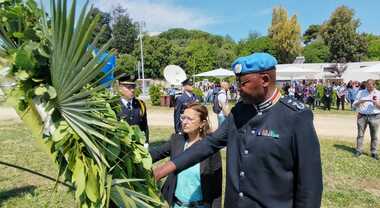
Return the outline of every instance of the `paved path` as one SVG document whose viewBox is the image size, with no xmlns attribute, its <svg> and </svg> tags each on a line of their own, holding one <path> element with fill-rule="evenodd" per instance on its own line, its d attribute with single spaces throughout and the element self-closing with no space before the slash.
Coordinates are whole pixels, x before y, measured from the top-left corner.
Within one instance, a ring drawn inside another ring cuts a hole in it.
<svg viewBox="0 0 380 208">
<path fill-rule="evenodd" d="M 19 117 L 16 113 L 16 112 L 13 108 L 7 107 L 0 107 L 0 121 L 4 122 L 5 121 L 12 121 L 21 122 L 20 118 Z"/>
<path fill-rule="evenodd" d="M 320 137 L 332 137 L 335 139 L 348 139 L 350 140 L 355 138 L 357 133 L 356 120 L 355 115 L 319 114 L 315 114 L 314 118 L 314 122 L 317 132 Z M 159 109 L 155 108 L 153 109 L 148 109 L 148 122 L 150 126 L 154 126 L 173 127 L 173 109 Z M 7 107 L 0 107 L 0 121 L 5 122 L 9 121 L 20 122 L 20 120 L 16 113 L 14 109 Z M 217 126 L 217 120 L 215 114 L 211 112 L 210 118 L 213 129 Z M 368 128 L 365 137 L 369 138 Z"/>
<path fill-rule="evenodd" d="M 355 138 L 357 134 L 356 119 L 356 115 L 341 115 L 333 114 L 329 115 L 323 114 L 314 114 L 314 121 L 315 127 L 319 136 L 330 137 L 334 137 L 334 139 L 350 139 Z M 149 125 L 162 126 L 173 126 L 173 111 L 162 113 L 155 111 L 148 111 L 148 119 Z M 211 113 L 210 117 L 211 123 L 213 128 L 217 126 L 217 121 L 216 114 Z M 368 138 L 369 133 L 367 129 L 366 136 Z"/>
</svg>

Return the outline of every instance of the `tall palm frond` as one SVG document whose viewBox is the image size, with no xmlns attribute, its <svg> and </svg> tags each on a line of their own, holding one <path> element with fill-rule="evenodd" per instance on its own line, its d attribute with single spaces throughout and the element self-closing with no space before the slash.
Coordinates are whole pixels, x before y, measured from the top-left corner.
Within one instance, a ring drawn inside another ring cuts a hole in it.
<svg viewBox="0 0 380 208">
<path fill-rule="evenodd" d="M 117 122 L 115 115 L 108 102 L 113 101 L 100 96 L 98 98 L 94 95 L 104 93 L 104 88 L 99 81 L 108 74 L 102 75 L 101 70 L 114 53 L 110 52 L 104 60 L 99 58 L 109 47 L 111 39 L 100 49 L 95 57 L 92 53 L 91 47 L 97 45 L 100 34 L 90 43 L 90 39 L 100 15 L 92 19 L 87 10 L 88 0 L 84 5 L 76 22 L 76 0 L 72 1 L 69 11 L 65 0 L 51 0 L 51 38 L 50 36 L 52 50 L 50 72 L 52 85 L 56 92 L 56 97 L 49 107 L 57 110 L 71 128 L 85 145 L 87 151 L 96 162 L 95 165 L 91 159 L 76 154 L 75 161 L 68 165 L 72 167 L 72 180 L 77 186 L 76 195 L 81 201 L 82 205 L 90 203 L 95 206 L 108 205 L 109 200 L 122 207 L 152 207 L 150 204 L 161 205 L 160 199 L 155 194 L 154 183 L 149 172 L 151 162 L 149 155 L 145 149 L 141 149 L 143 145 L 132 146 L 128 147 L 128 139 L 142 137 L 125 122 Z M 133 175 L 127 173 L 134 171 L 132 163 L 144 164 L 144 169 L 140 169 L 140 176 L 149 180 L 135 187 L 132 183 L 139 183 L 139 179 L 129 178 Z M 69 157 L 68 162 L 72 161 L 68 149 L 81 149 L 76 145 L 66 146 L 63 157 Z M 63 143 L 72 144 L 64 139 L 55 144 L 58 149 Z M 46 18 L 44 18 L 44 30 L 48 30 Z M 124 152 L 121 143 L 130 152 Z M 115 181 L 124 181 L 125 183 L 115 183 Z M 126 156 L 119 157 L 122 152 Z M 67 127 L 60 130 L 66 131 Z M 81 197 L 84 192 L 86 197 Z M 126 158 L 127 154 L 131 158 Z M 111 179 L 113 183 L 109 184 Z M 132 157 L 136 158 L 135 162 Z"/>
<path fill-rule="evenodd" d="M 100 16 L 93 19 L 88 14 L 87 10 L 88 0 L 81 12 L 77 22 L 75 22 L 76 0 L 73 0 L 70 10 L 67 12 L 67 1 L 57 0 L 59 1 L 51 0 L 51 11 L 52 17 L 51 22 L 52 32 L 51 43 L 52 47 L 51 66 L 51 71 L 52 86 L 55 88 L 57 96 L 54 106 L 85 143 L 89 151 L 99 164 L 104 164 L 109 166 L 98 140 L 116 146 L 116 144 L 102 134 L 99 129 L 106 130 L 108 129 L 113 130 L 111 125 L 85 111 L 92 108 L 93 103 L 89 99 L 92 94 L 104 88 L 103 86 L 95 86 L 90 90 L 85 88 L 101 75 L 101 70 L 113 54 L 112 51 L 106 58 L 101 61 L 98 56 L 93 56 L 89 46 L 96 44 L 97 38 L 90 44 L 91 35 Z M 100 49 L 99 54 L 104 53 L 108 48 L 111 40 Z"/>
</svg>

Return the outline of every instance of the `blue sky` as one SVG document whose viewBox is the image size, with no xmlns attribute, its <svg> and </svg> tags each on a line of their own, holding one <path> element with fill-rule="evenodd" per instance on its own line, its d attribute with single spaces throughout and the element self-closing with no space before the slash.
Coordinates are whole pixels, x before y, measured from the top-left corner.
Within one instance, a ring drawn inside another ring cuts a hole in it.
<svg viewBox="0 0 380 208">
<path fill-rule="evenodd" d="M 258 32 L 264 36 L 271 22 L 271 18 L 272 8 L 280 5 L 286 8 L 289 16 L 296 14 L 303 32 L 311 24 L 320 24 L 327 20 L 333 11 L 340 5 L 345 5 L 355 10 L 356 17 L 361 20 L 360 32 L 374 33 L 380 36 L 380 0 L 316 0 L 312 1 L 308 0 L 285 0 L 281 1 L 277 0 L 235 0 L 231 1 L 223 0 L 89 0 L 103 11 L 111 11 L 119 4 L 126 8 L 131 17 L 135 20 L 145 22 L 145 30 L 152 33 L 161 32 L 174 27 L 180 27 L 190 29 L 200 29 L 214 34 L 223 35 L 229 35 L 237 41 L 248 36 L 249 32 Z M 78 0 L 82 5 L 85 0 Z"/>
</svg>

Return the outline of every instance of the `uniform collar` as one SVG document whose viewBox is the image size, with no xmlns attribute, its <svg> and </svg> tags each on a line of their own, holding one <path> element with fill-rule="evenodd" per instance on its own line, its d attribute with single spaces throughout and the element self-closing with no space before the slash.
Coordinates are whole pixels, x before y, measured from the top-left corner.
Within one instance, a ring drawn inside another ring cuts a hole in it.
<svg viewBox="0 0 380 208">
<path fill-rule="evenodd" d="M 126 107 L 128 103 L 131 103 L 132 105 L 133 98 L 132 98 L 128 100 L 126 98 L 122 97 L 121 100 L 122 104 L 123 103 Z"/>
<path fill-rule="evenodd" d="M 188 97 L 192 97 L 192 93 L 189 92 L 185 90 L 184 92 Z"/>
<path fill-rule="evenodd" d="M 280 91 L 276 88 L 271 97 L 265 101 L 257 105 L 254 105 L 255 108 L 260 112 L 265 111 L 269 109 L 277 103 L 281 97 L 281 95 Z"/>
</svg>

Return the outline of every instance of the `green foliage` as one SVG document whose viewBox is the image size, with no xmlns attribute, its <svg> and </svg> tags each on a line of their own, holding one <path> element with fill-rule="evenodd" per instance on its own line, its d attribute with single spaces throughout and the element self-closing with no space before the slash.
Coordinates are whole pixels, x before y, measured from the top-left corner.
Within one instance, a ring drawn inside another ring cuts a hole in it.
<svg viewBox="0 0 380 208">
<path fill-rule="evenodd" d="M 305 58 L 305 62 L 308 63 L 321 63 L 328 62 L 329 60 L 330 54 L 328 46 L 327 46 L 321 41 L 315 41 L 309 44 L 304 47 L 304 51 L 303 53 Z"/>
<path fill-rule="evenodd" d="M 238 56 L 246 56 L 251 54 L 255 52 L 266 52 L 271 54 L 275 54 L 275 50 L 272 39 L 266 36 L 258 37 L 260 36 L 253 36 L 245 40 L 240 41 L 238 47 Z"/>
<path fill-rule="evenodd" d="M 135 75 L 137 74 L 136 70 L 137 60 L 134 56 L 127 54 L 119 54 L 117 58 L 117 61 L 115 71 L 116 72 L 120 74 L 121 73 L 125 73 L 131 75 Z"/>
<path fill-rule="evenodd" d="M 365 38 L 357 33 L 357 30 L 360 24 L 359 19 L 354 19 L 354 10 L 350 9 L 345 6 L 340 6 L 333 12 L 328 21 L 323 24 L 321 30 L 321 35 L 324 41 L 330 48 L 331 60 L 337 62 L 341 63 L 359 61 L 367 52 L 368 43 L 366 42 Z"/>
<path fill-rule="evenodd" d="M 318 83 L 316 86 L 316 99 L 317 99 L 321 100 L 324 94 L 324 86 L 322 84 Z"/>
<path fill-rule="evenodd" d="M 331 105 L 335 105 L 334 106 L 336 105 L 337 97 L 337 92 L 334 90 L 333 89 L 331 96 Z"/>
<path fill-rule="evenodd" d="M 160 85 L 151 85 L 149 89 L 149 94 L 151 101 L 152 105 L 156 106 L 160 105 L 160 99 L 162 95 L 163 97 L 163 93 L 162 91 L 163 87 Z"/>
<path fill-rule="evenodd" d="M 97 45 L 94 47 L 99 47 L 103 45 L 109 41 L 107 40 L 110 40 L 112 36 L 112 30 L 110 25 L 111 21 L 111 14 L 109 13 L 100 11 L 98 8 L 93 8 L 89 11 L 89 15 L 93 18 L 94 18 L 98 15 L 100 15 L 100 19 L 97 23 L 93 33 L 92 36 L 92 41 L 98 34 L 99 36 L 99 37 Z"/>
<path fill-rule="evenodd" d="M 28 40 L 33 40 L 38 39 L 37 34 L 38 30 L 34 28 L 38 23 L 39 18 L 42 12 L 41 10 L 37 8 L 37 4 L 31 0 L 25 1 L 25 3 L 18 1 L 8 1 L 0 2 L 1 11 L 0 16 L 0 39 L 2 40 L 0 43 L 0 55 L 5 56 L 10 54 L 9 50 L 14 49 L 19 46 L 24 42 Z"/>
<path fill-rule="evenodd" d="M 186 62 L 186 66 L 185 70 L 187 74 L 192 75 L 194 75 L 204 71 L 208 71 L 214 69 L 216 57 L 216 51 L 214 46 L 210 44 L 204 39 L 196 39 L 191 41 L 185 50 L 188 58 Z"/>
<path fill-rule="evenodd" d="M 191 38 L 191 34 L 188 30 L 181 28 L 173 28 L 159 34 L 159 37 L 169 40 L 186 40 Z"/>
<path fill-rule="evenodd" d="M 216 55 L 215 69 L 216 68 L 230 68 L 232 63 L 236 58 L 236 52 L 235 54 L 236 49 L 236 45 L 234 42 L 230 41 L 227 40 L 229 39 L 224 39 L 227 41 L 224 41 L 224 42 L 220 48 L 217 48 Z"/>
<path fill-rule="evenodd" d="M 320 37 L 320 32 L 321 26 L 319 25 L 310 25 L 306 31 L 304 32 L 303 37 L 304 44 L 306 45 L 316 40 Z"/>
<path fill-rule="evenodd" d="M 142 93 L 142 89 L 140 87 L 136 87 L 134 91 L 135 97 L 139 97 Z"/>
<path fill-rule="evenodd" d="M 0 28 L 0 54 L 3 54 L 3 58 L 7 59 L 7 64 L 11 68 L 10 75 L 13 76 L 17 81 L 20 100 L 20 109 L 25 110 L 29 99 L 31 99 L 35 94 L 35 88 L 41 85 L 41 80 L 45 80 L 47 88 L 50 85 L 51 81 L 48 75 L 48 56 L 45 54 L 49 52 L 49 44 L 46 40 L 46 33 L 43 32 L 43 26 L 40 21 L 43 13 L 41 9 L 39 9 L 34 1 L 30 0 L 23 3 L 20 1 L 7 1 L 0 10 L 0 19 L 2 22 Z"/>
<path fill-rule="evenodd" d="M 195 88 L 194 86 L 193 91 L 193 92 L 196 96 L 200 102 L 203 102 L 203 98 L 204 96 L 203 91 L 199 88 Z"/>
<path fill-rule="evenodd" d="M 172 52 L 171 49 L 172 45 L 168 40 L 158 37 L 154 37 L 144 36 L 143 42 L 144 62 L 144 69 L 145 77 L 159 78 L 163 78 L 163 70 L 166 66 L 170 64 L 169 58 Z M 140 57 L 140 47 L 136 47 L 132 54 L 136 57 Z"/>
<path fill-rule="evenodd" d="M 369 60 L 375 61 L 379 61 L 380 59 L 380 36 L 368 35 L 366 38 L 368 42 L 368 55 L 367 55 Z"/>
<path fill-rule="evenodd" d="M 196 30 L 174 29 L 169 29 L 169 30 L 160 34 L 159 37 L 168 40 L 171 44 L 171 50 L 169 59 L 169 63 L 178 65 L 187 70 L 189 74 L 202 72 L 222 67 L 223 68 L 229 68 L 232 62 L 236 57 L 236 43 L 228 36 L 224 37 L 210 34 L 202 31 Z M 205 67 L 197 63 L 206 63 Z M 191 57 L 194 53 L 197 57 Z"/>
<path fill-rule="evenodd" d="M 116 49 L 118 53 L 123 53 L 121 54 L 128 53 L 128 54 L 132 53 L 138 34 L 138 24 L 131 19 L 128 14 L 126 10 L 120 6 L 118 6 L 113 12 L 113 18 L 114 22 L 112 26 L 112 34 L 113 40 L 111 46 Z"/>
<path fill-rule="evenodd" d="M 298 56 L 301 52 L 301 30 L 296 15 L 294 15 L 288 20 L 288 15 L 286 9 L 282 7 L 278 7 L 273 9 L 272 19 L 272 23 L 269 29 L 269 37 L 272 39 L 274 47 L 276 50 L 275 54 L 280 64 L 281 63 L 292 63 L 296 56 Z"/>
</svg>

